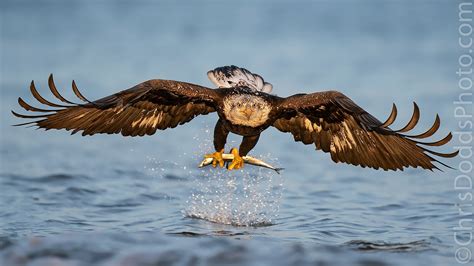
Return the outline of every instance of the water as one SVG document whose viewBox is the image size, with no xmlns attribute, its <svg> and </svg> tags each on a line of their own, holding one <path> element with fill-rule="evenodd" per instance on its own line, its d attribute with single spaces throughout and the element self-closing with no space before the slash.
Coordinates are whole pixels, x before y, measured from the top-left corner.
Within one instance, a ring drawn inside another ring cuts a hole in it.
<svg viewBox="0 0 474 266">
<path fill-rule="evenodd" d="M 54 73 L 58 88 L 71 98 L 70 81 L 74 78 L 87 98 L 98 98 L 151 78 L 174 79 L 209 85 L 205 73 L 216 66 L 232 64 L 244 66 L 260 74 L 274 85 L 274 92 L 282 96 L 305 92 L 337 88 L 382 120 L 389 114 L 392 101 L 398 104 L 401 119 L 395 128 L 404 124 L 411 116 L 411 101 L 416 100 L 422 111 L 420 131 L 430 126 L 437 112 L 442 119 L 441 135 L 457 128 L 451 103 L 457 96 L 457 20 L 457 4 L 448 1 L 392 2 L 382 4 L 375 1 L 354 2 L 306 1 L 288 3 L 260 1 L 225 4 L 217 1 L 182 3 L 140 1 L 133 5 L 103 1 L 77 2 L 67 5 L 57 1 L 2 1 L 1 6 L 1 85 L 0 265 L 149 265 L 154 264 L 199 265 L 243 264 L 262 265 L 455 265 L 453 227 L 458 225 L 457 192 L 452 188 L 456 171 L 432 172 L 411 169 L 403 172 L 383 172 L 332 163 L 328 155 L 293 141 L 291 136 L 270 129 L 263 133 L 253 154 L 285 169 L 281 175 L 249 166 L 234 172 L 196 167 L 204 154 L 212 150 L 212 133 L 216 114 L 200 117 L 181 127 L 144 138 L 124 138 L 120 136 L 71 136 L 66 132 L 10 127 L 17 122 L 8 111 L 19 110 L 15 99 L 20 96 L 34 103 L 26 87 L 33 78 L 40 90 L 45 91 L 49 73 Z M 232 135 L 228 148 L 239 145 L 240 138 Z"/>
</svg>

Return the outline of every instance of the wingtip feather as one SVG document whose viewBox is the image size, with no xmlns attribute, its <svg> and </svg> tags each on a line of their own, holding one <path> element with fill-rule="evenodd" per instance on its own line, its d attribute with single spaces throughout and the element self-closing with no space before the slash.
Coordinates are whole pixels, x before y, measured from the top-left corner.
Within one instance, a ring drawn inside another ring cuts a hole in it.
<svg viewBox="0 0 474 266">
<path fill-rule="evenodd" d="M 414 103 L 413 101 L 414 109 L 412 116 L 410 120 L 406 125 L 406 126 L 401 129 L 396 131 L 397 132 L 405 132 L 409 131 L 414 128 L 417 124 L 419 120 L 420 116 L 420 111 L 418 106 L 415 101 Z"/>
<path fill-rule="evenodd" d="M 383 128 L 385 128 L 391 125 L 395 120 L 397 116 L 397 108 L 395 103 L 392 104 L 392 109 L 390 114 L 386 121 L 380 126 Z"/>
</svg>

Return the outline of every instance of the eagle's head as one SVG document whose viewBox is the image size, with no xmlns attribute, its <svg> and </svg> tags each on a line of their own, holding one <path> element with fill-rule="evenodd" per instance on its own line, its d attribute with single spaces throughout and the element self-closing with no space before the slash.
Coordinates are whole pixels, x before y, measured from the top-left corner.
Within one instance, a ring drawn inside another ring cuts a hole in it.
<svg viewBox="0 0 474 266">
<path fill-rule="evenodd" d="M 255 95 L 247 94 L 241 95 L 237 94 L 233 94 L 225 98 L 223 102 L 224 104 L 223 112 L 226 118 L 235 125 L 240 125 L 253 127 L 257 127 L 262 125 L 268 120 L 268 116 L 271 110 L 271 105 L 266 101 L 260 97 Z"/>
</svg>

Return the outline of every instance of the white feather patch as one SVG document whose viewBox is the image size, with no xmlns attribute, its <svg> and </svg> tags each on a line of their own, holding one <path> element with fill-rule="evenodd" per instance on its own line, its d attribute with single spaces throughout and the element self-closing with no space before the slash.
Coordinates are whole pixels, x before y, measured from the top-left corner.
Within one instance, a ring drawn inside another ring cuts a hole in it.
<svg viewBox="0 0 474 266">
<path fill-rule="evenodd" d="M 217 87 L 222 88 L 228 88 L 240 86 L 245 86 L 255 90 L 267 93 L 271 93 L 273 86 L 269 83 L 264 81 L 260 75 L 251 73 L 251 72 L 244 68 L 240 68 L 232 65 L 233 66 L 226 66 L 217 68 L 213 70 L 207 72 L 207 74 L 212 83 L 214 83 Z"/>
</svg>

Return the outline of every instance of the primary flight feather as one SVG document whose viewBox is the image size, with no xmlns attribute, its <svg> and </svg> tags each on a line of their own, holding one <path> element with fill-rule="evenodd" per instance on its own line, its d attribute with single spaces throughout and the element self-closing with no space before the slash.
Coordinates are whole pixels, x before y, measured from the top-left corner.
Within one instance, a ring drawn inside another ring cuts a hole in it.
<svg viewBox="0 0 474 266">
<path fill-rule="evenodd" d="M 431 136 L 440 128 L 440 120 L 437 115 L 432 127 L 422 134 L 414 135 L 404 134 L 416 127 L 420 114 L 418 106 L 414 102 L 414 113 L 406 126 L 399 130 L 393 130 L 389 127 L 397 118 L 397 108 L 393 105 L 391 114 L 385 122 L 381 122 L 356 104 L 348 97 L 338 91 L 327 91 L 308 94 L 298 94 L 285 98 L 270 94 L 274 87 L 260 76 L 245 69 L 234 66 L 226 66 L 217 68 L 208 72 L 208 78 L 219 88 L 213 89 L 180 81 L 154 79 L 139 84 L 131 88 L 91 102 L 81 94 L 73 80 L 72 86 L 73 92 L 84 103 L 75 103 L 64 98 L 57 90 L 51 74 L 48 84 L 53 95 L 64 104 L 53 103 L 42 97 L 32 81 L 30 87 L 32 95 L 42 104 L 56 109 L 45 109 L 34 107 L 19 98 L 17 103 L 26 110 L 42 114 L 36 115 L 24 115 L 11 111 L 15 116 L 32 120 L 17 125 L 34 125 L 46 129 L 62 129 L 71 130 L 73 134 L 82 131 L 82 135 L 92 135 L 100 133 L 119 134 L 126 136 L 141 136 L 154 134 L 158 128 L 162 130 L 175 127 L 190 121 L 196 116 L 216 112 L 219 117 L 214 130 L 214 145 L 216 152 L 204 156 L 213 159 L 213 165 L 224 166 L 223 153 L 227 137 L 230 132 L 243 136 L 239 149 L 232 149 L 233 159 L 227 169 L 240 169 L 244 163 L 242 157 L 248 154 L 257 143 L 261 132 L 272 126 L 283 132 L 290 132 L 296 141 L 315 145 L 316 149 L 329 153 L 333 161 L 386 170 L 402 170 L 406 167 L 420 167 L 426 169 L 440 169 L 433 162 L 449 167 L 432 156 L 449 158 L 457 155 L 458 151 L 451 153 L 441 153 L 430 150 L 425 146 L 443 146 L 452 139 L 451 133 L 439 141 L 431 142 L 418 141 Z"/>
</svg>

